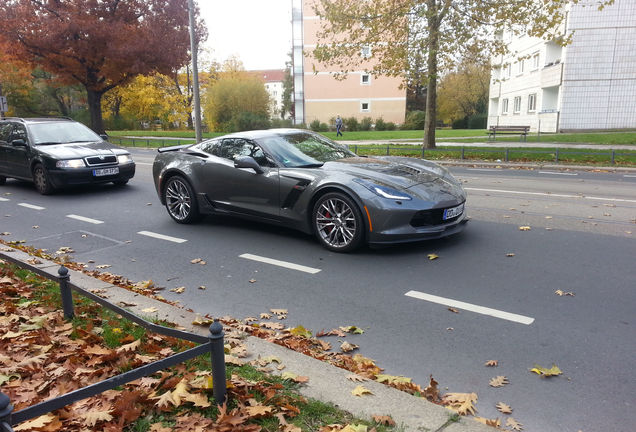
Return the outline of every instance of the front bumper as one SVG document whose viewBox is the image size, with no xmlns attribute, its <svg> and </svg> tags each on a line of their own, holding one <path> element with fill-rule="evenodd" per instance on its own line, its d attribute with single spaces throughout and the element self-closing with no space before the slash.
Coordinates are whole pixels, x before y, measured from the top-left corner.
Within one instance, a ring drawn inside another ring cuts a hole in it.
<svg viewBox="0 0 636 432">
<path fill-rule="evenodd" d="M 129 163 L 125 164 L 108 166 L 101 166 L 97 168 L 67 168 L 61 169 L 57 168 L 48 170 L 49 179 L 54 187 L 61 187 L 75 185 L 104 183 L 111 182 L 122 182 L 127 181 L 134 176 L 136 167 L 134 163 Z M 94 174 L 94 169 L 113 168 L 118 166 L 119 170 L 118 174 L 98 176 Z"/>
</svg>

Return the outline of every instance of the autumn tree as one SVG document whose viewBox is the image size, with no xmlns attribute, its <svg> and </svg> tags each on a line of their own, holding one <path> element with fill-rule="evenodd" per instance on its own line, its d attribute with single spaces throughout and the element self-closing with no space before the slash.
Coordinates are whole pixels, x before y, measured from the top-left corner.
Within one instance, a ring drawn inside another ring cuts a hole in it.
<svg viewBox="0 0 636 432">
<path fill-rule="evenodd" d="M 466 46 L 477 47 L 486 55 L 505 52 L 507 48 L 503 41 L 493 36 L 504 29 L 513 33 L 545 38 L 564 43 L 568 40 L 560 33 L 564 30 L 561 25 L 566 13 L 565 6 L 579 0 L 492 0 L 486 1 L 464 0 L 385 0 L 363 1 L 337 0 L 315 0 L 315 12 L 321 19 L 321 30 L 318 35 L 319 42 L 313 52 L 316 60 L 327 66 L 334 66 L 344 74 L 371 60 L 370 72 L 374 75 L 400 76 L 407 83 L 410 77 L 421 75 L 426 88 L 426 115 L 423 144 L 425 148 L 435 148 L 435 138 L 437 87 L 440 71 L 448 70 Z M 598 0 L 600 7 L 614 0 Z"/>
<path fill-rule="evenodd" d="M 269 96 L 262 81 L 256 76 L 245 71 L 241 62 L 236 58 L 232 57 L 223 64 L 220 72 L 216 74 L 216 79 L 212 80 L 208 86 L 203 99 L 203 108 L 206 121 L 211 130 L 230 132 L 253 129 L 267 128 L 269 124 Z"/>
<path fill-rule="evenodd" d="M 438 116 L 443 120 L 448 123 L 480 114 L 486 115 L 487 110 L 490 75 L 490 68 L 488 62 L 466 58 L 458 66 L 441 78 L 438 90 Z"/>
<path fill-rule="evenodd" d="M 292 58 L 292 54 L 290 51 L 289 55 L 290 59 L 285 62 L 285 74 L 283 84 L 283 90 L 281 112 L 281 118 L 284 118 L 287 113 L 291 119 L 295 118 L 295 111 L 292 98 L 294 89 L 293 76 L 292 71 L 293 63 Z"/>
<path fill-rule="evenodd" d="M 70 83 L 79 83 L 86 89 L 87 101 L 91 119 L 91 127 L 98 132 L 104 132 L 101 103 L 103 95 L 110 90 L 129 81 L 137 75 L 157 73 L 170 74 L 188 61 L 189 38 L 187 1 L 181 0 L 57 0 L 6 0 L 0 4 L 0 22 L 11 53 L 19 56 Z M 199 24 L 197 30 L 200 39 L 206 38 L 203 26 Z"/>
</svg>

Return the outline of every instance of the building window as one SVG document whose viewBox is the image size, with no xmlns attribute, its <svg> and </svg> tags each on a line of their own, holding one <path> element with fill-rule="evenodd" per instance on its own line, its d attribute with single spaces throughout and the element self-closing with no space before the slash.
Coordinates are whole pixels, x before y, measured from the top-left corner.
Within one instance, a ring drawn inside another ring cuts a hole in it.
<svg viewBox="0 0 636 432">
<path fill-rule="evenodd" d="M 539 68 L 539 53 L 537 52 L 532 55 L 532 70 L 535 70 Z"/>
<path fill-rule="evenodd" d="M 535 112 L 536 110 L 536 93 L 534 94 L 530 94 L 528 98 L 528 112 Z"/>
<path fill-rule="evenodd" d="M 371 47 L 369 46 L 363 46 L 361 50 L 361 57 L 366 58 L 367 58 L 371 57 Z"/>
<path fill-rule="evenodd" d="M 368 102 L 361 102 L 361 112 L 369 112 L 370 110 L 370 103 Z"/>
<path fill-rule="evenodd" d="M 370 75 L 368 74 L 362 74 L 361 77 L 361 85 L 370 85 Z"/>
<path fill-rule="evenodd" d="M 518 62 L 518 75 L 520 75 L 524 73 L 525 69 L 525 59 L 523 59 Z"/>
<path fill-rule="evenodd" d="M 503 67 L 503 79 L 510 78 L 511 74 L 511 66 L 509 63 L 505 63 Z"/>
<path fill-rule="evenodd" d="M 508 112 L 509 102 L 510 101 L 506 98 L 502 100 L 502 114 L 507 114 Z"/>
<path fill-rule="evenodd" d="M 518 96 L 514 98 L 514 109 L 513 113 L 518 114 L 521 112 L 521 98 L 522 97 Z"/>
</svg>

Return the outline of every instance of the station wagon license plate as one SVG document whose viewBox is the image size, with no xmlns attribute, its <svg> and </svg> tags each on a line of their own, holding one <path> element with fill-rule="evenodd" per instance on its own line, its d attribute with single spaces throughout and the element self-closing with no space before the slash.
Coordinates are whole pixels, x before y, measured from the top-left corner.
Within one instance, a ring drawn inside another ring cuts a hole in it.
<svg viewBox="0 0 636 432">
<path fill-rule="evenodd" d="M 454 218 L 462 214 L 464 209 L 464 204 L 451 208 L 445 209 L 443 215 L 443 220 L 446 220 Z"/>
<path fill-rule="evenodd" d="M 109 168 L 97 169 L 93 170 L 93 175 L 97 177 L 98 176 L 103 176 L 119 174 L 119 168 L 117 167 L 112 167 L 114 168 Z"/>
</svg>

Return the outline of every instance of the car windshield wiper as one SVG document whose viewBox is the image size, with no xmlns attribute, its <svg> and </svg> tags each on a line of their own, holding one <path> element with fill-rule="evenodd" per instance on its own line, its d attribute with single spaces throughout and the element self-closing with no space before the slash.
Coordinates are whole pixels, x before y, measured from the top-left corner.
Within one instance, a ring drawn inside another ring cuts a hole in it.
<svg viewBox="0 0 636 432">
<path fill-rule="evenodd" d="M 300 165 L 296 166 L 296 168 L 310 168 L 321 167 L 325 164 L 323 163 L 310 163 L 312 164 L 308 164 Z"/>
</svg>

